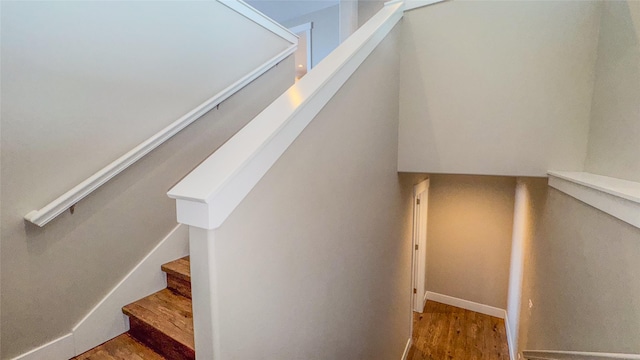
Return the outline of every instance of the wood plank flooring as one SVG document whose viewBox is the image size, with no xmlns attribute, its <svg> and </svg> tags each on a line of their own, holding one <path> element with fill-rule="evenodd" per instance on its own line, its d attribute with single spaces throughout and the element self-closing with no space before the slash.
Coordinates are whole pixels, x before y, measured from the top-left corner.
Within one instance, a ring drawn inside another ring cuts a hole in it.
<svg viewBox="0 0 640 360">
<path fill-rule="evenodd" d="M 508 348 L 504 321 L 498 318 L 455 307 L 427 300 L 423 314 L 414 312 L 413 325 L 413 344 L 409 353 L 408 360 L 509 360 Z"/>
<path fill-rule="evenodd" d="M 111 340 L 100 346 L 88 351 L 83 354 L 73 358 L 70 360 L 164 360 L 166 359 L 149 348 L 133 339 L 129 334 L 125 333 Z"/>
</svg>

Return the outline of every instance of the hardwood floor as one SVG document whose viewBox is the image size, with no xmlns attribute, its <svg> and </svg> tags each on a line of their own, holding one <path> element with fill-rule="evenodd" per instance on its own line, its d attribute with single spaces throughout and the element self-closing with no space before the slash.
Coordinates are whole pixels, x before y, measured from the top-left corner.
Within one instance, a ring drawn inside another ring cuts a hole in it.
<svg viewBox="0 0 640 360">
<path fill-rule="evenodd" d="M 413 327 L 413 343 L 408 356 L 408 360 L 443 360 L 447 359 L 464 360 L 509 360 L 509 355 L 504 321 L 498 318 L 455 307 L 427 300 L 423 314 L 414 312 Z"/>
</svg>

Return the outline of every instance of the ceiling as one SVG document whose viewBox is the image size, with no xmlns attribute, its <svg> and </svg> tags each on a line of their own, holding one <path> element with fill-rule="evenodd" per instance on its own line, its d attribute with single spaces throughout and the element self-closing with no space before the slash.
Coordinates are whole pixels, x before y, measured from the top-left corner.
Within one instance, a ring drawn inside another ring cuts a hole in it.
<svg viewBox="0 0 640 360">
<path fill-rule="evenodd" d="M 309 13 L 324 9 L 339 4 L 339 0 L 245 0 L 247 3 L 278 22 L 282 23 Z"/>
</svg>

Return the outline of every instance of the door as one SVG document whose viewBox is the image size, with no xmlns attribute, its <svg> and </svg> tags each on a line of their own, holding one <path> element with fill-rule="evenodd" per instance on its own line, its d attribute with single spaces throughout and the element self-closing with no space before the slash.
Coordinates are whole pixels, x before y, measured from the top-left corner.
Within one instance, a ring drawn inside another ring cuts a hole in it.
<svg viewBox="0 0 640 360">
<path fill-rule="evenodd" d="M 426 302 L 427 248 L 427 226 L 428 204 L 429 178 L 414 186 L 414 208 L 413 241 L 413 296 L 412 307 L 414 311 L 422 313 Z"/>
</svg>

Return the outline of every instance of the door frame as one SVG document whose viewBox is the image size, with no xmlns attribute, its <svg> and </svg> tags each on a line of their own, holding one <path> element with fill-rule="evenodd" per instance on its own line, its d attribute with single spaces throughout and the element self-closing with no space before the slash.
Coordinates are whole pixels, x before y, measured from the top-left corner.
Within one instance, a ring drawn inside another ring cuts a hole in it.
<svg viewBox="0 0 640 360">
<path fill-rule="evenodd" d="M 430 180 L 427 178 L 414 186 L 413 207 L 413 230 L 412 253 L 412 298 L 411 305 L 412 311 L 422 313 L 426 302 L 426 297 L 427 293 L 426 288 L 427 250 L 427 223 Z"/>
<path fill-rule="evenodd" d="M 295 34 L 305 32 L 307 41 L 306 47 L 307 67 L 307 74 L 315 64 L 312 61 L 312 57 L 313 53 L 312 48 L 312 36 L 313 22 L 308 22 L 289 28 L 288 30 Z"/>
</svg>

